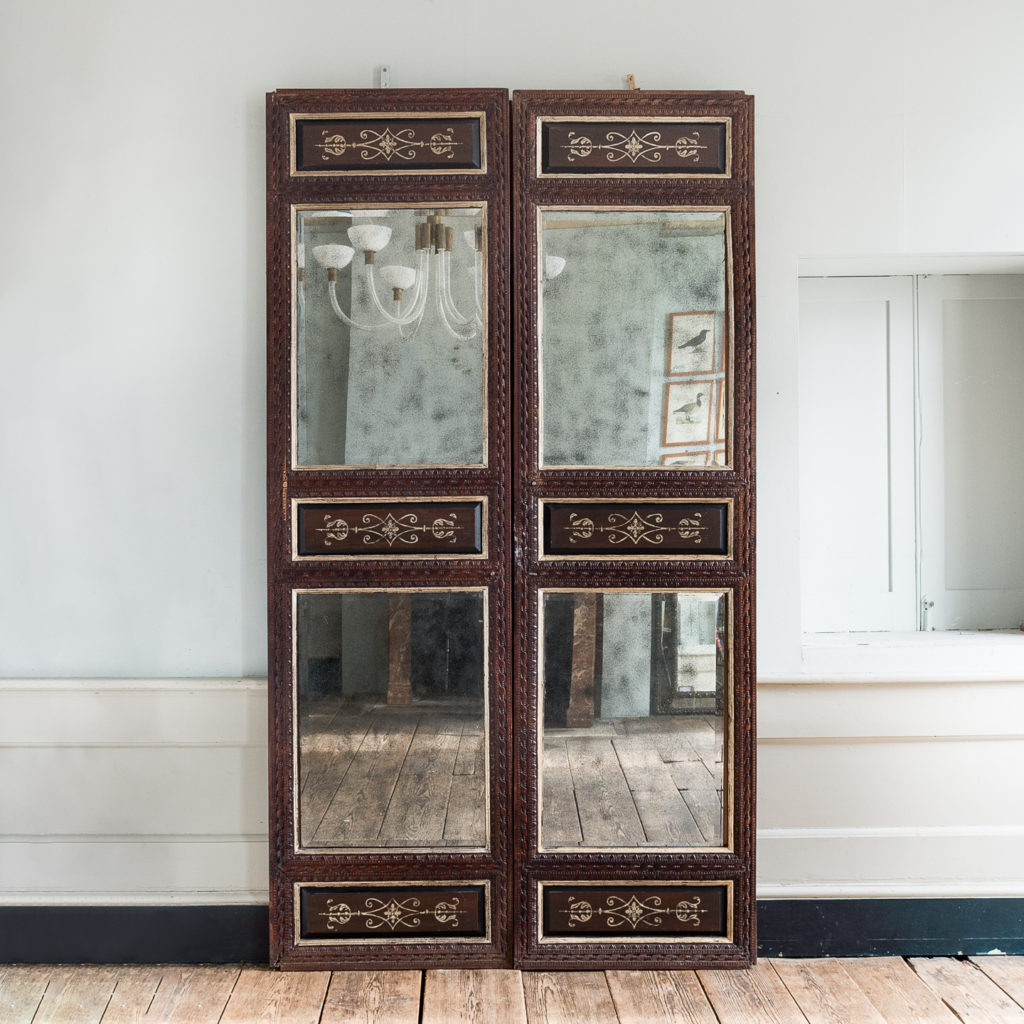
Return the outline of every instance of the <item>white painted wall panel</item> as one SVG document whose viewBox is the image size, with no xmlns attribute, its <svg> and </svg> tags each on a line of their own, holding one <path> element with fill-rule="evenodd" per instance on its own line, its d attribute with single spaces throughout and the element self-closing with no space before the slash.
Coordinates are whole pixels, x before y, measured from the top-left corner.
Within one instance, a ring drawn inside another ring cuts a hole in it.
<svg viewBox="0 0 1024 1024">
<path fill-rule="evenodd" d="M 267 902 L 269 853 L 265 834 L 248 838 L 236 836 L 176 837 L 125 837 L 113 835 L 105 838 L 66 836 L 28 837 L 12 836 L 0 840 L 0 905 L 156 905 L 259 904 Z"/>
<path fill-rule="evenodd" d="M 829 739 L 964 739 L 977 737 L 1015 740 L 1024 736 L 1024 681 L 998 681 L 918 682 L 873 680 L 814 682 L 813 677 L 806 682 L 760 682 L 758 732 L 761 742 L 772 745 Z"/>
<path fill-rule="evenodd" d="M 266 746 L 266 681 L 249 679 L 129 679 L 21 680 L 0 680 L 0 745 L 77 744 L 87 736 L 91 744 L 137 745 L 182 744 L 187 746 L 209 744 L 223 746 Z"/>
<path fill-rule="evenodd" d="M 899 897 L 933 897 L 1020 896 L 1024 889 L 1024 828 L 950 828 L 836 829 L 758 829 L 758 894 L 760 898 Z"/>
<path fill-rule="evenodd" d="M 921 452 L 921 583 L 923 596 L 931 603 L 927 624 L 933 629 L 1017 629 L 1024 621 L 1024 532 L 1020 528 L 1020 509 L 1024 496 L 1024 450 L 1018 441 L 1024 428 L 1024 275 L 928 276 L 920 282 Z"/>
<path fill-rule="evenodd" d="M 862 630 L 904 630 L 916 628 L 915 545 L 914 391 L 913 281 L 910 277 L 800 279 L 800 466 L 801 592 L 804 633 Z"/>
<path fill-rule="evenodd" d="M 759 823 L 762 828 L 787 827 L 867 828 L 882 827 L 934 827 L 950 824 L 980 828 L 1020 825 L 1024 796 L 1024 776 L 1017 770 L 1024 757 L 1024 738 L 1015 740 L 865 741 L 814 741 L 759 745 Z"/>
<path fill-rule="evenodd" d="M 259 747 L 146 746 L 126 747 L 86 744 L 73 746 L 43 746 L 0 749 L 0 803 L 5 832 L 17 834 L 172 834 L 193 832 L 229 834 L 242 831 L 260 831 L 260 821 L 266 822 L 266 751 Z"/>
<path fill-rule="evenodd" d="M 76 903 L 259 903 L 267 899 L 267 769 L 265 680 L 240 679 L 134 680 L 92 680 L 0 681 L 0 902 L 27 904 Z"/>
</svg>

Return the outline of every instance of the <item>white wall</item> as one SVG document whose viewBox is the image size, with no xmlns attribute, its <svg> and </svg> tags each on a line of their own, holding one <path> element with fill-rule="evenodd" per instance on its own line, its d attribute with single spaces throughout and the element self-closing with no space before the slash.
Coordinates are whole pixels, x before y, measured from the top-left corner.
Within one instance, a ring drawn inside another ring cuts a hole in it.
<svg viewBox="0 0 1024 1024">
<path fill-rule="evenodd" d="M 510 88 L 619 88 L 630 71 L 644 88 L 743 89 L 756 95 L 759 383 L 759 657 L 765 675 L 801 677 L 797 487 L 797 269 L 801 256 L 1024 251 L 1024 136 L 1017 129 L 1024 76 L 1018 52 L 1024 11 L 1015 0 L 824 3 L 820 0 L 702 3 L 529 0 L 505 7 L 472 0 L 396 0 L 389 4 L 118 0 L 7 1 L 0 10 L 0 136 L 4 141 L 0 247 L 0 673 L 25 688 L 0 754 L 14 756 L 25 806 L 49 800 L 63 743 L 98 743 L 91 718 L 129 713 L 81 676 L 150 680 L 196 677 L 177 741 L 186 745 L 213 686 L 234 687 L 247 707 L 256 684 L 229 682 L 265 673 L 263 161 L 263 94 L 278 87 L 369 87 L 378 64 L 391 63 L 393 86 L 506 86 Z M 0 810 L 4 831 L 30 837 L 149 835 L 151 826 L 179 835 L 212 835 L 203 813 L 152 823 L 145 805 L 176 805 L 182 788 L 210 786 L 190 754 L 179 759 L 196 771 L 121 797 L 121 819 L 107 806 L 102 755 L 84 752 L 63 767 L 95 782 L 92 820 L 55 834 L 56 823 L 8 815 L 9 787 Z M 793 785 L 770 741 L 762 751 L 762 828 L 829 828 L 815 804 L 777 802 Z M 67 742 L 55 731 L 22 762 L 16 744 L 53 705 L 41 678 L 63 679 L 89 710 Z M 205 886 L 144 870 L 131 882 L 111 862 L 105 876 L 80 888 L 158 902 Z M 5 876 L 7 902 L 70 898 L 27 848 Z M 859 822 L 850 768 L 874 756 L 863 744 L 843 762 L 821 760 L 816 777 L 839 797 L 827 821 Z M 762 872 L 765 887 L 830 885 L 827 857 L 809 854 L 792 880 L 767 847 Z M 204 898 L 234 898 L 263 884 L 240 863 L 213 868 Z M 215 773 L 218 805 L 241 843 L 264 828 L 257 810 L 232 818 L 238 791 Z M 798 697 L 814 731 L 828 730 L 829 688 L 822 701 Z M 261 791 L 263 766 L 239 754 L 245 791 Z M 973 748 L 958 750 L 968 774 L 993 765 Z M 237 741 L 248 751 L 263 741 L 256 721 Z M 900 778 L 921 753 L 917 742 L 896 767 Z M 887 882 L 902 885 L 910 868 L 892 864 Z M 993 732 L 1000 706 L 983 702 Z M 962 700 L 973 705 L 978 693 L 967 681 Z M 139 701 L 157 697 L 141 682 Z M 944 824 L 962 824 L 951 807 Z"/>
</svg>

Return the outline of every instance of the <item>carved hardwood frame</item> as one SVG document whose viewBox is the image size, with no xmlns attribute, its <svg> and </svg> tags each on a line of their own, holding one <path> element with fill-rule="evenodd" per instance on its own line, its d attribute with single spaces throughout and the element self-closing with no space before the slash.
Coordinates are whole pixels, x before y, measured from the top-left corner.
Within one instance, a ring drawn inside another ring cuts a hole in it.
<svg viewBox="0 0 1024 1024">
<path fill-rule="evenodd" d="M 597 969 L 608 967 L 737 967 L 752 963 L 756 947 L 754 888 L 754 336 L 752 99 L 741 93 L 621 92 L 520 92 L 513 98 L 511 134 L 506 90 L 302 90 L 273 92 L 267 99 L 268 532 L 271 962 L 287 969 L 478 967 Z M 484 201 L 489 212 L 486 467 L 296 469 L 292 464 L 292 207 L 305 204 L 437 204 Z M 488 588 L 488 622 L 490 850 L 486 852 L 298 852 L 295 848 L 292 680 L 293 591 L 341 588 L 375 590 L 425 587 Z M 537 207 L 572 204 L 621 206 L 728 205 L 733 263 L 733 411 L 731 468 L 709 471 L 655 467 L 642 470 L 538 469 L 537 376 Z M 548 589 L 729 589 L 732 594 L 732 849 L 694 852 L 538 852 L 537 594 Z M 293 557 L 293 516 L 302 500 L 485 500 L 486 556 L 437 559 L 359 558 L 299 560 Z M 484 114 L 486 165 L 482 173 L 295 173 L 291 163 L 294 116 L 465 116 L 466 111 Z M 542 558 L 537 513 L 541 501 L 717 501 L 729 504 L 730 550 L 726 558 Z M 537 117 L 586 120 L 729 119 L 729 175 L 538 174 Z M 296 895 L 303 886 L 390 888 L 487 886 L 485 941 L 299 941 Z M 544 940 L 540 909 L 542 889 L 551 884 L 626 886 L 642 884 L 725 885 L 729 894 L 727 936 L 702 936 Z M 517 172 L 509 182 L 509 139 Z M 515 359 L 510 348 L 510 321 L 515 320 Z M 509 259 L 515 237 L 514 283 Z"/>
</svg>

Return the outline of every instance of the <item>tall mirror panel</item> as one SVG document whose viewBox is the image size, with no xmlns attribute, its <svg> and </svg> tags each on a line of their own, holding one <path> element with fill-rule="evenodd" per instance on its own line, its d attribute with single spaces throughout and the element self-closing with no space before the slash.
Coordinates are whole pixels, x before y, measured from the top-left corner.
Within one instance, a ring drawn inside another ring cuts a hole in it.
<svg viewBox="0 0 1024 1024">
<path fill-rule="evenodd" d="M 267 100 L 268 525 L 270 840 L 270 942 L 273 964 L 290 969 L 422 970 L 442 967 L 571 970 L 748 966 L 754 956 L 754 350 L 752 100 L 741 92 L 537 92 L 390 90 L 279 90 Z"/>
</svg>

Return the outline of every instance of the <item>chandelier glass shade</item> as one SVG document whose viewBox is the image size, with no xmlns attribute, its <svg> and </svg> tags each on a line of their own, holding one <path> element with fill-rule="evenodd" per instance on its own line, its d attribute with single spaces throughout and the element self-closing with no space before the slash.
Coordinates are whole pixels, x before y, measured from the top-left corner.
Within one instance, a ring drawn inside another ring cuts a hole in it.
<svg viewBox="0 0 1024 1024">
<path fill-rule="evenodd" d="M 300 218 L 300 234 L 296 248 L 296 268 L 302 280 L 306 252 L 301 229 L 319 221 L 337 226 L 329 233 L 331 238 L 311 247 L 312 258 L 326 273 L 326 293 L 335 316 L 354 331 L 390 332 L 410 341 L 429 323 L 438 325 L 448 337 L 466 341 L 482 333 L 485 286 L 483 210 L 479 207 L 444 209 L 399 207 L 392 210 L 313 211 Z M 339 281 L 344 281 L 351 292 L 348 300 L 339 299 Z M 381 263 L 379 255 L 385 252 L 396 262 Z M 317 240 L 329 232 L 318 231 Z"/>
</svg>

